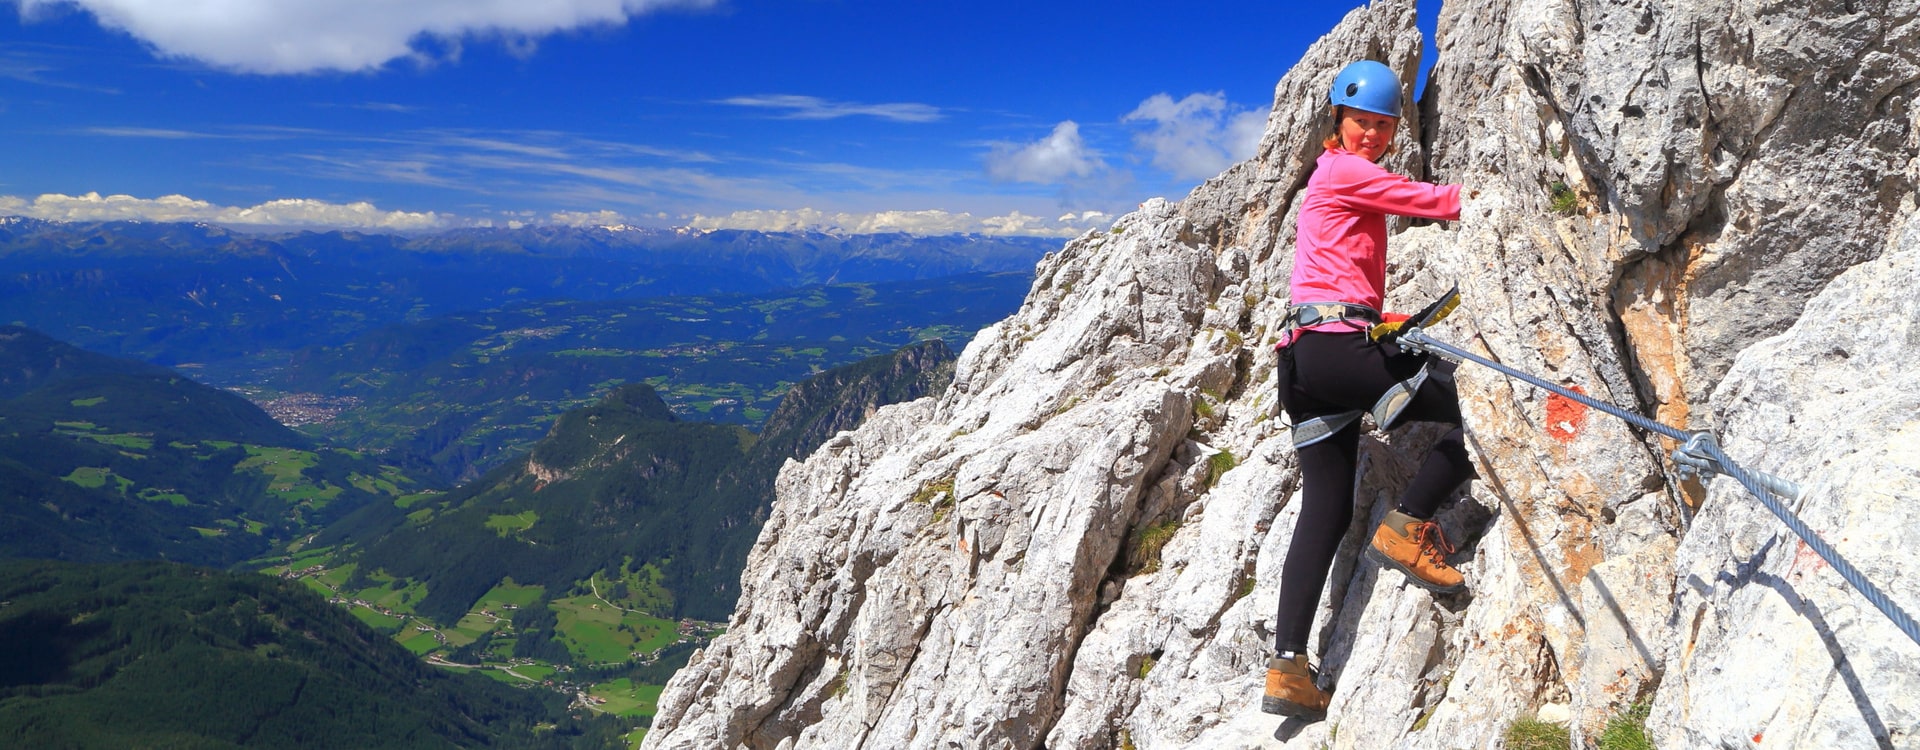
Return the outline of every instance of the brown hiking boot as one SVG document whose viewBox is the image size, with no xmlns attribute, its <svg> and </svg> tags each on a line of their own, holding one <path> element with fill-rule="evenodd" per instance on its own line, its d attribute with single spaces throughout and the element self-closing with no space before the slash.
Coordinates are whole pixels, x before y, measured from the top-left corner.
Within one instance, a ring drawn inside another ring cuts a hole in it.
<svg viewBox="0 0 1920 750">
<path fill-rule="evenodd" d="M 1331 696 L 1318 688 L 1304 653 L 1289 659 L 1270 659 L 1262 705 L 1262 710 L 1267 713 L 1316 721 L 1324 718 Z"/>
<path fill-rule="evenodd" d="M 1395 509 L 1389 512 L 1375 532 L 1367 556 L 1372 559 L 1407 575 L 1414 584 L 1438 593 L 1453 593 L 1465 590 L 1463 576 L 1445 561 L 1446 555 L 1456 551 L 1445 539 L 1438 524 L 1412 517 Z"/>
</svg>

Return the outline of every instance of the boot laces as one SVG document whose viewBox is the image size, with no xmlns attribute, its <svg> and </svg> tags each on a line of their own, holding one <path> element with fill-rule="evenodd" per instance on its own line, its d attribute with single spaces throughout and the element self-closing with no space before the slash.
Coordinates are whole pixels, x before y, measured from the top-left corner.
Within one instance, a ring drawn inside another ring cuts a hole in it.
<svg viewBox="0 0 1920 750">
<path fill-rule="evenodd" d="M 1457 550 L 1444 536 L 1439 524 L 1431 521 L 1424 521 L 1413 526 L 1411 536 L 1423 554 L 1437 566 L 1446 567 L 1445 556 L 1453 553 Z"/>
</svg>

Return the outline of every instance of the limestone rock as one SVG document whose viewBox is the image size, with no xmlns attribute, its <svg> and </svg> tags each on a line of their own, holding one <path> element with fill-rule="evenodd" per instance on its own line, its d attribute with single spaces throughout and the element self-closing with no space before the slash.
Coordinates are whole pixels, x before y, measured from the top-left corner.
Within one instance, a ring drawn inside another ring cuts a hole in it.
<svg viewBox="0 0 1920 750">
<path fill-rule="evenodd" d="M 1342 64 L 1361 56 L 1384 60 L 1412 81 L 1420 48 L 1411 0 L 1381 0 L 1351 14 L 1281 80 L 1259 153 L 1174 203 L 1158 200 L 1044 258 L 1022 310 L 977 335 L 944 395 L 888 408 L 781 473 L 777 503 L 750 559 L 730 631 L 692 661 L 665 692 L 647 748 L 1006 748 L 1499 747 L 1512 719 L 1543 714 L 1565 720 L 1583 744 L 1632 703 L 1652 699 L 1650 729 L 1664 746 L 1914 746 L 1920 653 L 1724 478 L 1702 488 L 1667 467 L 1668 447 L 1611 419 L 1470 365 L 1458 375 L 1479 477 L 1440 513 L 1473 593 L 1438 599 L 1357 558 L 1365 534 L 1397 497 L 1434 434 L 1419 425 L 1364 439 L 1356 515 L 1322 603 L 1312 642 L 1326 682 L 1337 685 L 1328 721 L 1302 727 L 1258 712 L 1279 572 L 1297 512 L 1299 481 L 1288 424 L 1275 413 L 1273 340 L 1285 311 L 1296 203 L 1328 126 L 1323 90 Z M 1476 190 L 1458 223 L 1401 223 L 1391 242 L 1389 307 L 1410 310 L 1457 282 L 1468 303 L 1434 334 L 1494 359 L 1670 422 L 1723 427 L 1733 457 L 1808 485 L 1800 510 L 1910 611 L 1920 608 L 1920 583 L 1897 563 L 1920 496 L 1913 386 L 1899 376 L 1920 366 L 1915 185 L 1920 178 L 1919 4 L 1610 3 L 1456 0 L 1441 10 L 1438 63 L 1390 166 Z"/>
<path fill-rule="evenodd" d="M 1672 566 L 1678 582 L 1671 626 L 1676 633 L 1652 719 L 1664 736 L 1662 746 L 1743 745 L 1752 737 L 1759 747 L 1913 747 L 1920 743 L 1920 644 L 1915 644 L 1735 482 L 1719 480 Z M 1920 574 L 1911 563 L 1911 533 L 1920 523 L 1920 386 L 1912 378 L 1920 332 L 1920 214 L 1914 214 L 1885 255 L 1847 271 L 1812 300 L 1808 314 L 1786 332 L 1744 352 L 1714 394 L 1715 412 L 1726 423 L 1725 449 L 1743 463 L 1810 480 L 1792 509 L 1911 616 L 1920 606 Z"/>
</svg>

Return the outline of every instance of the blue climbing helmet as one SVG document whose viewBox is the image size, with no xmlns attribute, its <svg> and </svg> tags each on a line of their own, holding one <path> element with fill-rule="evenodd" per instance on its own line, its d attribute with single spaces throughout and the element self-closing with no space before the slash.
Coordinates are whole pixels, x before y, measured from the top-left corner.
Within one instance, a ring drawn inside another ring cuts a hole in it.
<svg viewBox="0 0 1920 750">
<path fill-rule="evenodd" d="M 1377 114 L 1400 118 L 1401 87 L 1396 74 L 1385 64 L 1371 60 L 1361 60 L 1348 65 L 1337 75 L 1330 92 L 1330 100 L 1333 107 L 1345 106 Z"/>
</svg>

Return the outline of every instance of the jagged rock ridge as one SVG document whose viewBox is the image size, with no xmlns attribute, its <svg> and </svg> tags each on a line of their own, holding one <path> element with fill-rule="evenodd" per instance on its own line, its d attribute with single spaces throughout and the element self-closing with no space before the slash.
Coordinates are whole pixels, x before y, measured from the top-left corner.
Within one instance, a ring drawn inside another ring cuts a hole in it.
<svg viewBox="0 0 1920 750">
<path fill-rule="evenodd" d="M 944 395 L 888 408 L 781 474 L 776 507 L 750 557 L 732 627 L 669 685 L 647 747 L 1142 747 L 1496 747 L 1513 718 L 1565 714 L 1579 744 L 1634 701 L 1651 700 L 1650 732 L 1661 747 L 1911 747 L 1920 742 L 1920 647 L 1904 637 L 1729 481 L 1703 488 L 1670 472 L 1662 445 L 1602 415 L 1549 410 L 1546 395 L 1470 366 L 1461 371 L 1461 393 L 1481 477 L 1440 518 L 1460 542 L 1473 596 L 1440 601 L 1367 564 L 1336 566 L 1315 634 L 1324 674 L 1339 685 L 1327 722 L 1291 728 L 1257 711 L 1280 565 L 1295 515 L 1298 480 L 1287 424 L 1274 417 L 1272 340 L 1285 306 L 1295 203 L 1329 122 L 1320 95 L 1341 64 L 1363 56 L 1386 61 L 1411 81 L 1420 45 L 1411 1 L 1383 0 L 1351 14 L 1282 79 L 1260 152 L 1175 204 L 1158 200 L 1044 259 L 1023 309 L 975 338 Z M 1479 189 L 1458 223 L 1408 228 L 1393 239 L 1389 305 L 1408 310 L 1457 281 L 1469 302 L 1438 334 L 1512 365 L 1679 424 L 1719 430 L 1733 456 L 1808 486 L 1796 508 L 1909 610 L 1920 608 L 1920 581 L 1900 564 L 1920 482 L 1914 384 L 1920 225 L 1913 187 L 1920 178 L 1920 7 L 1912 3 L 1523 3 L 1459 0 L 1443 8 L 1430 89 L 1404 127 L 1395 169 Z M 1352 548 L 1400 489 L 1430 436 L 1417 427 L 1365 440 Z"/>
</svg>

